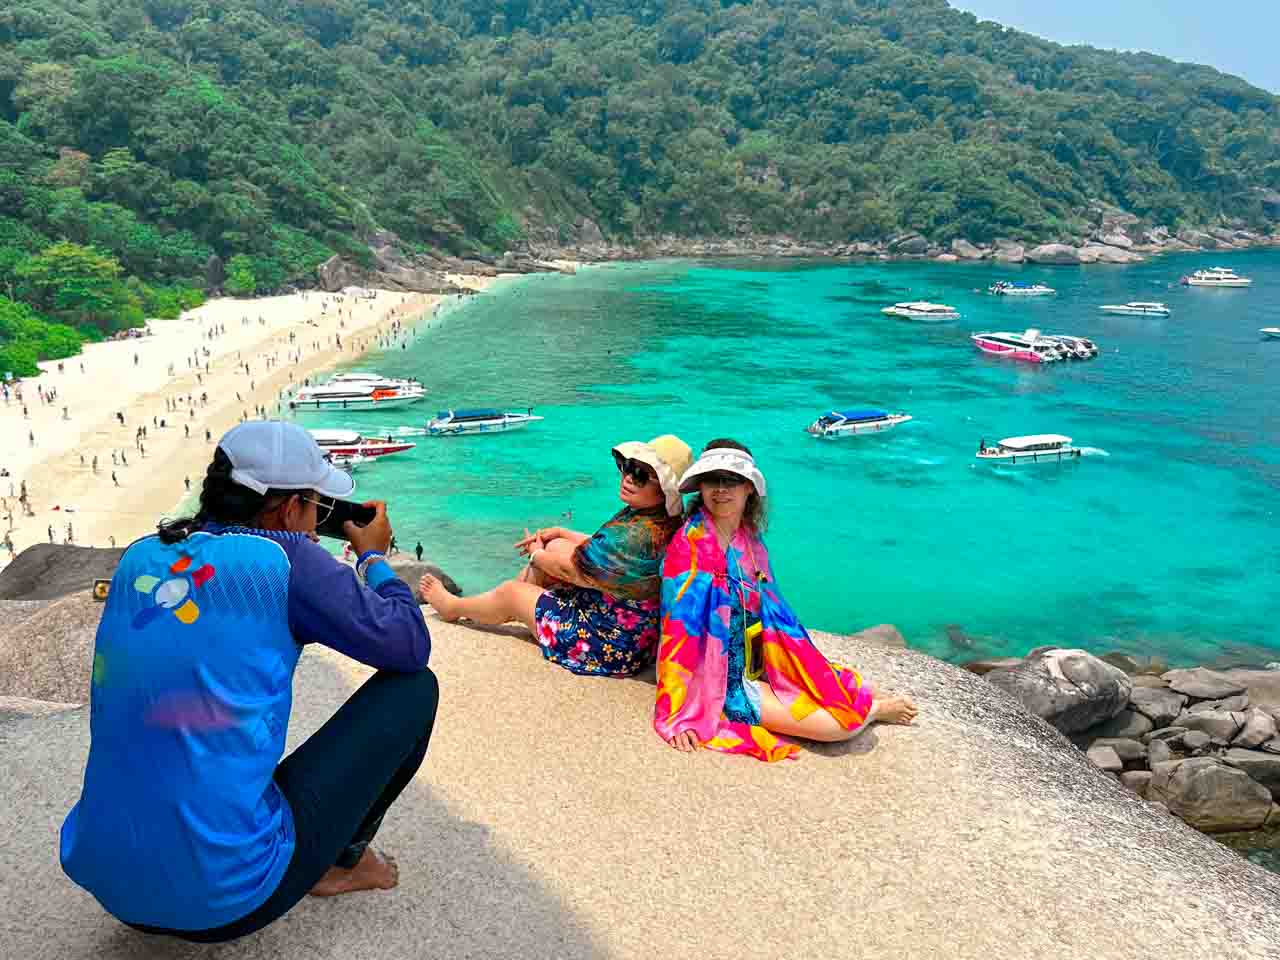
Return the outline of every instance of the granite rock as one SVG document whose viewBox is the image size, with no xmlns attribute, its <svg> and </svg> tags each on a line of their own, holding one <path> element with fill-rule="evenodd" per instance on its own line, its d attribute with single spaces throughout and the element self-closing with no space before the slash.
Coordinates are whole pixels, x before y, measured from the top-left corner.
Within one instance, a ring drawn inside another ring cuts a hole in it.
<svg viewBox="0 0 1280 960">
<path fill-rule="evenodd" d="M 1203 732 L 1216 739 L 1229 742 L 1241 731 L 1245 724 L 1246 714 L 1217 711 L 1204 711 L 1197 713 L 1184 712 L 1177 718 L 1176 725 Z"/>
<path fill-rule="evenodd" d="M 1170 761 L 1174 759 L 1174 754 L 1169 742 L 1164 740 L 1154 740 L 1148 746 L 1148 763 L 1153 769 L 1157 764 Z"/>
<path fill-rule="evenodd" d="M 1219 700 L 1211 700 L 1201 701 L 1192 705 L 1189 709 L 1192 712 L 1199 712 L 1209 710 L 1216 710 L 1228 712 L 1244 712 L 1250 705 L 1248 694 L 1240 694 Z"/>
<path fill-rule="evenodd" d="M 951 252 L 956 256 L 962 259 L 971 260 L 979 260 L 983 259 L 987 256 L 987 252 L 964 239 L 954 239 L 951 245 Z"/>
<path fill-rule="evenodd" d="M 1141 797 L 1145 797 L 1148 786 L 1154 775 L 1150 771 L 1140 770 L 1132 770 L 1120 774 L 1120 783 Z"/>
<path fill-rule="evenodd" d="M 1164 740 L 1169 741 L 1180 740 L 1185 733 L 1189 731 L 1187 728 L 1179 726 L 1169 726 L 1152 731 L 1141 738 L 1143 743 L 1148 744 L 1157 740 Z"/>
<path fill-rule="evenodd" d="M 1165 727 L 1172 723 L 1180 714 L 1188 701 L 1187 697 L 1166 688 L 1152 688 L 1135 684 L 1130 696 L 1130 707 L 1151 720 L 1156 728 Z"/>
<path fill-rule="evenodd" d="M 1229 765 L 1245 772 L 1249 777 L 1269 790 L 1275 799 L 1280 800 L 1280 757 L 1253 750 L 1233 747 L 1223 755 L 1222 760 Z"/>
<path fill-rule="evenodd" d="M 1096 726 L 1089 729 L 1088 733 L 1097 738 L 1124 738 L 1137 739 L 1154 729 L 1156 725 L 1147 717 L 1130 709 L 1123 709 L 1113 717 Z"/>
<path fill-rule="evenodd" d="M 1192 730 L 1187 732 L 1181 737 L 1180 742 L 1183 749 L 1188 752 L 1193 753 L 1203 750 L 1210 746 L 1212 739 L 1209 734 L 1196 730 Z"/>
<path fill-rule="evenodd" d="M 1051 649 L 1025 659 L 1018 666 L 994 670 L 986 674 L 986 680 L 1018 699 L 1029 710 L 1064 733 L 1082 732 L 1118 714 L 1128 703 L 1132 688 L 1129 678 L 1121 671 L 1082 650 Z"/>
<path fill-rule="evenodd" d="M 1246 719 L 1243 728 L 1232 741 L 1232 746 L 1242 748 L 1255 748 L 1277 737 L 1279 733 L 1276 722 L 1270 714 L 1258 708 L 1248 710 L 1245 715 Z"/>
<path fill-rule="evenodd" d="M 1246 692 L 1246 685 L 1222 673 L 1200 667 L 1191 669 L 1184 669 L 1169 671 L 1161 676 L 1175 692 L 1182 693 L 1195 700 L 1215 700 L 1237 695 Z"/>
<path fill-rule="evenodd" d="M 1164 802 L 1170 811 L 1195 828 L 1210 833 L 1257 829 L 1265 822 L 1270 812 L 1272 801 L 1271 792 L 1243 771 L 1208 756 L 1155 764 L 1146 795 Z"/>
<path fill-rule="evenodd" d="M 1148 753 L 1147 747 L 1137 740 L 1124 738 L 1100 738 L 1089 743 L 1089 750 L 1098 747 L 1106 747 L 1112 749 L 1126 766 L 1131 766 L 1142 763 L 1146 760 Z"/>
<path fill-rule="evenodd" d="M 1039 245 L 1026 252 L 1025 256 L 1028 261 L 1039 264 L 1062 265 L 1077 265 L 1082 262 L 1079 251 L 1076 247 L 1065 244 L 1052 243 Z"/>
<path fill-rule="evenodd" d="M 1086 756 L 1094 765 L 1107 772 L 1118 772 L 1123 770 L 1124 764 L 1115 750 L 1108 746 L 1093 746 L 1087 751 Z"/>
</svg>

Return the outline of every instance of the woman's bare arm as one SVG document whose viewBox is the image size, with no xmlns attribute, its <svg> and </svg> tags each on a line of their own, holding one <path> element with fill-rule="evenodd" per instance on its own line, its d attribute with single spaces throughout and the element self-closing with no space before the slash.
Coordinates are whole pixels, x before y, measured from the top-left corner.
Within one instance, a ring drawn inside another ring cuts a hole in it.
<svg viewBox="0 0 1280 960">
<path fill-rule="evenodd" d="M 530 556 L 530 565 L 543 574 L 576 586 L 591 588 L 596 586 L 582 574 L 572 559 L 577 546 L 569 542 L 569 538 L 558 538 L 545 547 L 535 549 Z"/>
</svg>

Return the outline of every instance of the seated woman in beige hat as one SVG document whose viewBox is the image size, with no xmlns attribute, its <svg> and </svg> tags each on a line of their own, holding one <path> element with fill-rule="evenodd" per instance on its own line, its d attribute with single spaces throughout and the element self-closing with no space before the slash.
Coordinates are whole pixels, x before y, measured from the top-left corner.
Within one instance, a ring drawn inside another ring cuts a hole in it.
<svg viewBox="0 0 1280 960">
<path fill-rule="evenodd" d="M 681 524 L 682 502 L 678 480 L 692 462 L 691 449 L 676 436 L 665 435 L 645 443 L 633 441 L 614 446 L 612 453 L 620 475 L 619 497 L 625 506 L 591 536 L 557 527 L 540 530 L 516 543 L 516 549 L 530 558 L 524 573 L 479 596 L 460 598 L 451 595 L 434 576 L 424 576 L 419 584 L 422 595 L 446 621 L 466 618 L 482 624 L 499 624 L 514 620 L 527 624 L 547 659 L 579 674 L 622 676 L 632 675 L 654 661 L 657 645 L 657 624 L 662 562 L 666 546 Z"/>
</svg>

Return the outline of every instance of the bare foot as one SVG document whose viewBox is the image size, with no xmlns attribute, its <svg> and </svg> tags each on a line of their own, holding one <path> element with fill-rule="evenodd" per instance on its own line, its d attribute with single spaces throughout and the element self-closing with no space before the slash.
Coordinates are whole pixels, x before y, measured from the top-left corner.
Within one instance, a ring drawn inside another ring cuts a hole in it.
<svg viewBox="0 0 1280 960">
<path fill-rule="evenodd" d="M 334 896 L 352 892 L 380 889 L 392 889 L 398 885 L 398 867 L 394 857 L 378 854 L 372 847 L 367 847 L 355 867 L 348 869 L 335 866 L 330 868 L 317 884 L 309 891 L 310 895 L 319 897 Z"/>
<path fill-rule="evenodd" d="M 908 698 L 904 696 L 891 696 L 884 699 L 876 701 L 874 719 L 878 722 L 905 725 L 911 725 L 914 721 L 918 712 L 916 705 Z"/>
<path fill-rule="evenodd" d="M 458 615 L 455 611 L 456 598 L 449 592 L 437 578 L 429 574 L 425 574 L 420 580 L 419 587 L 420 593 L 445 621 L 454 621 L 458 619 Z"/>
</svg>

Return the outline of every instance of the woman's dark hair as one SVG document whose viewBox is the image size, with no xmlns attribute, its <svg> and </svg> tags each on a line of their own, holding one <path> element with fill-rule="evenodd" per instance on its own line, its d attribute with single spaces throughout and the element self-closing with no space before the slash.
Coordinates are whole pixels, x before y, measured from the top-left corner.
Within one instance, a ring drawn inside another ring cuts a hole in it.
<svg viewBox="0 0 1280 960">
<path fill-rule="evenodd" d="M 261 495 L 231 479 L 232 463 L 222 448 L 217 447 L 204 478 L 197 511 L 195 516 L 163 521 L 158 525 L 159 538 L 166 544 L 176 543 L 202 528 L 206 523 L 214 522 L 226 525 L 251 525 L 271 500 L 303 492 L 298 490 L 270 489 Z"/>
<path fill-rule="evenodd" d="M 743 522 L 760 533 L 766 532 L 768 519 L 765 502 L 751 486 L 744 509 Z M 705 445 L 700 455 L 714 449 L 728 449 L 737 450 L 753 456 L 747 446 L 737 441 L 726 438 L 718 438 L 710 441 Z M 686 518 L 695 515 L 702 507 L 701 493 L 696 493 L 689 502 L 685 514 Z"/>
</svg>

